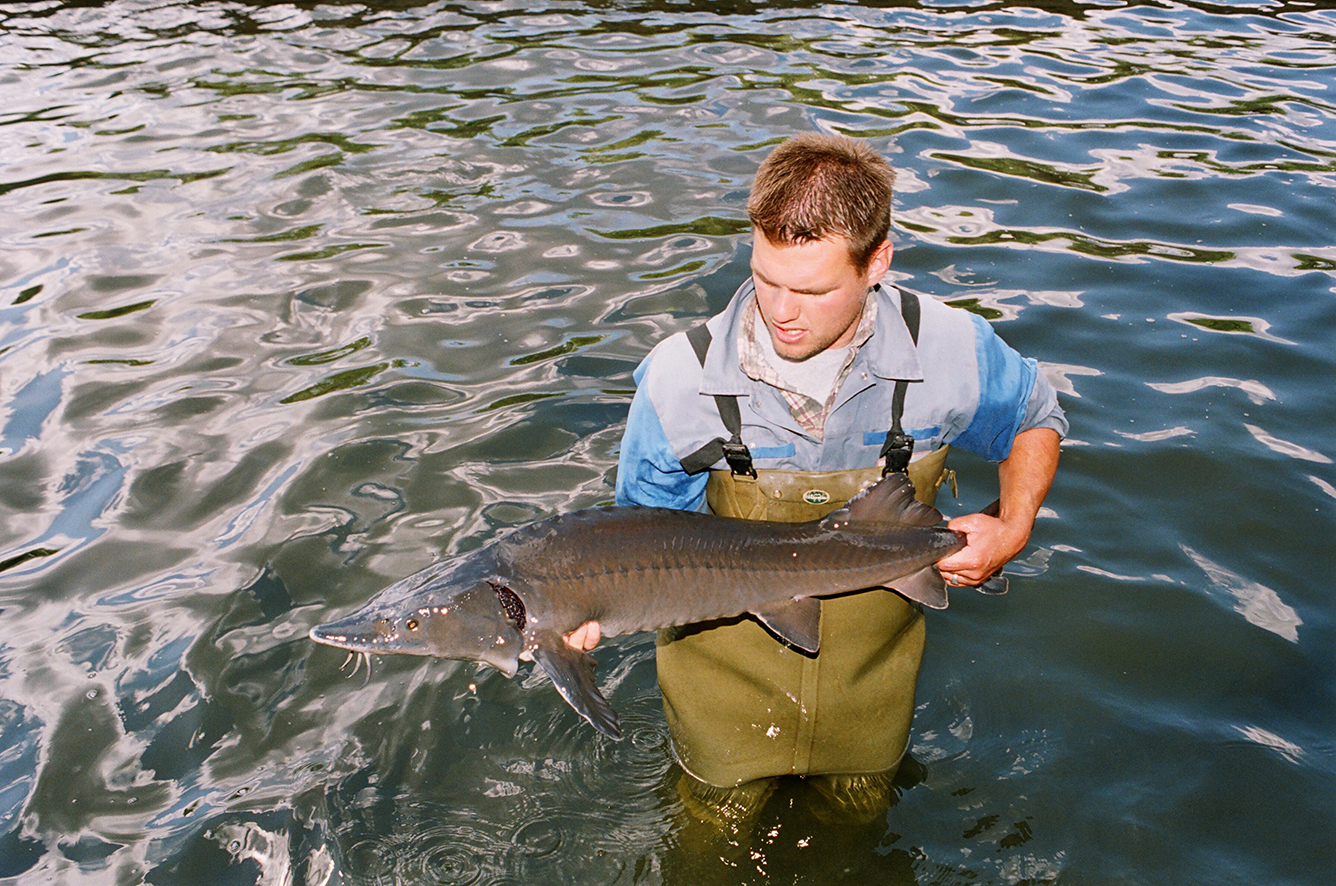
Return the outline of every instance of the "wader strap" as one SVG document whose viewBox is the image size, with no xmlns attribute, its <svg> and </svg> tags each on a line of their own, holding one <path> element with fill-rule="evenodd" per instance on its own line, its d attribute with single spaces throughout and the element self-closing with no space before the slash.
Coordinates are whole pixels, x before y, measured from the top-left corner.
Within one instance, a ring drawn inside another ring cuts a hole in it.
<svg viewBox="0 0 1336 886">
<path fill-rule="evenodd" d="M 731 435 L 730 439 L 716 438 L 681 460 L 684 469 L 689 474 L 695 474 L 708 469 L 720 459 L 724 458 L 735 476 L 756 477 L 751 455 L 741 438 L 741 415 L 736 395 L 716 395 L 714 399 L 725 428 Z M 711 339 L 711 335 L 705 323 L 701 323 L 687 332 L 687 338 L 703 368 Z"/>
<path fill-rule="evenodd" d="M 893 472 L 907 473 L 913 450 L 914 441 L 912 436 L 904 433 L 901 423 L 908 381 L 902 379 L 896 381 L 892 403 L 892 425 L 886 436 L 880 455 L 885 460 L 882 476 L 886 476 Z M 901 304 L 902 316 L 914 343 L 917 347 L 920 320 L 920 306 L 917 296 L 910 292 L 901 292 Z"/>
</svg>

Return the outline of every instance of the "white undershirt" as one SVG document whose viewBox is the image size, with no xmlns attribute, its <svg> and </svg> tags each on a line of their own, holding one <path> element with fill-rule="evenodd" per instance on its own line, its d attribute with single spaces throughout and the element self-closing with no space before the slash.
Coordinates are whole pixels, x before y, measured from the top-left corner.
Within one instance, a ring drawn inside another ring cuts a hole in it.
<svg viewBox="0 0 1336 886">
<path fill-rule="evenodd" d="M 850 347 L 829 348 L 801 361 L 790 360 L 777 355 L 768 329 L 759 316 L 753 326 L 753 334 L 763 356 L 787 386 L 823 404 L 827 401 L 833 389 L 836 378 L 849 354 Z"/>
</svg>

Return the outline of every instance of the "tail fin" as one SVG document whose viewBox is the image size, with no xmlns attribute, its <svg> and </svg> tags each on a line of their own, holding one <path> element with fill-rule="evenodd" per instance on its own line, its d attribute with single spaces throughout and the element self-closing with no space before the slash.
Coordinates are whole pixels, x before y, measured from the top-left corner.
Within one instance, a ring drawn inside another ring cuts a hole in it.
<svg viewBox="0 0 1336 886">
<path fill-rule="evenodd" d="M 827 528 L 837 528 L 846 524 L 890 524 L 906 526 L 929 527 L 942 523 L 943 517 L 937 509 L 914 499 L 914 486 L 904 474 L 891 474 L 859 493 L 843 507 L 822 518 L 820 525 Z"/>
</svg>

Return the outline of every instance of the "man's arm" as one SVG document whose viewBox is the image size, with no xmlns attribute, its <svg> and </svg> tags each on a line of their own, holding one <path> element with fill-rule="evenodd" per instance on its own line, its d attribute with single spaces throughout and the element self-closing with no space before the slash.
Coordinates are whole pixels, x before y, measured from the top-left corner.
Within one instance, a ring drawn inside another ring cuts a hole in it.
<svg viewBox="0 0 1336 886">
<path fill-rule="evenodd" d="M 948 528 L 966 533 L 967 547 L 939 561 L 937 566 L 949 584 L 978 585 L 1018 554 L 1027 544 L 1038 512 L 1055 476 L 1060 450 L 1060 436 L 1056 430 L 1039 427 L 1023 431 L 1015 437 L 1010 454 L 999 464 L 1000 512 L 998 518 L 975 513 L 950 520 Z"/>
</svg>

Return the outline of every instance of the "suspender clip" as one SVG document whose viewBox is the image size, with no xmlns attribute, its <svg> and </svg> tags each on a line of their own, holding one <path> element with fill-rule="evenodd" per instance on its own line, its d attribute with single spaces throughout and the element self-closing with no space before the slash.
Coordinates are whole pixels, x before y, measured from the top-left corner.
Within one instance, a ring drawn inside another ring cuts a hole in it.
<svg viewBox="0 0 1336 886">
<path fill-rule="evenodd" d="M 913 437 L 901 431 L 894 430 L 887 433 L 886 443 L 882 450 L 886 460 L 882 473 L 883 477 L 895 472 L 907 474 L 910 461 L 912 456 L 914 441 Z"/>
<path fill-rule="evenodd" d="M 740 439 L 723 441 L 722 445 L 724 457 L 734 476 L 748 476 L 756 480 L 757 473 L 753 465 L 751 455 L 748 449 Z"/>
</svg>

